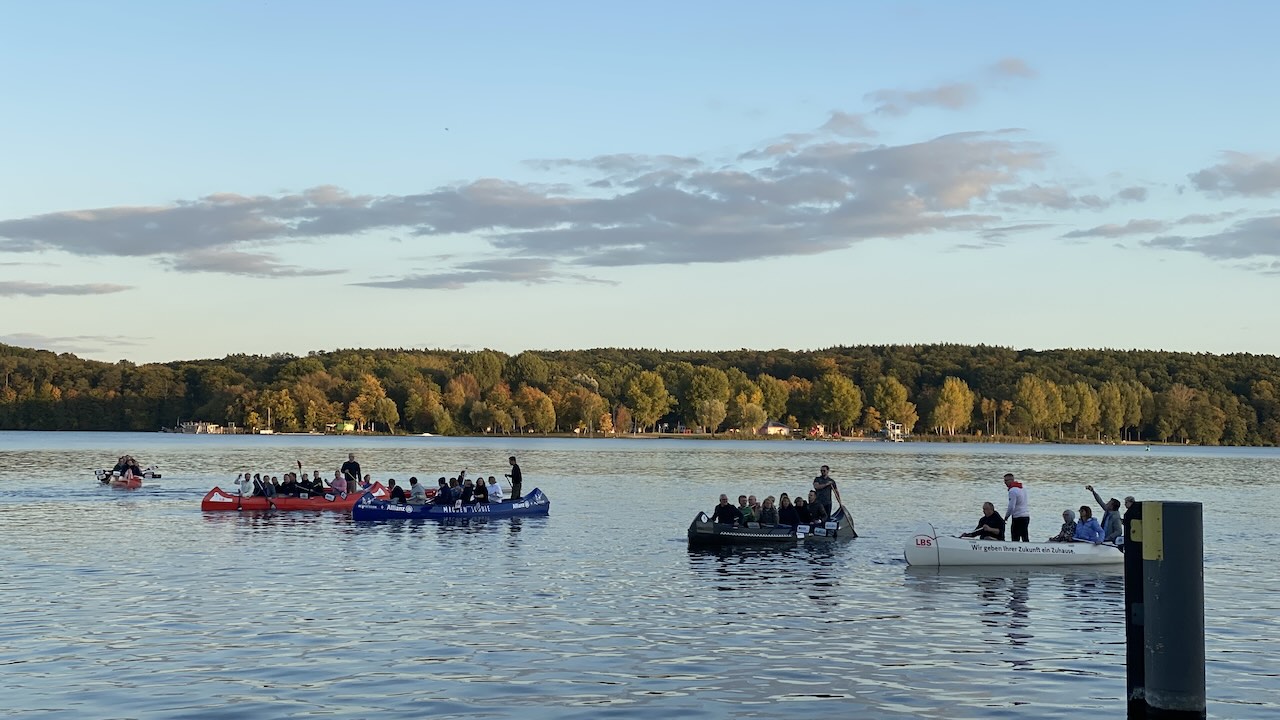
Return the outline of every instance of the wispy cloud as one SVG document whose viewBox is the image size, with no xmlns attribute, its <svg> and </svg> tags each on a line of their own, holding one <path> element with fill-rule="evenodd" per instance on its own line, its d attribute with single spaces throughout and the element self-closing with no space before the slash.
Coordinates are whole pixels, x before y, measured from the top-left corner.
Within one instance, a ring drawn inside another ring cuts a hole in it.
<svg viewBox="0 0 1280 720">
<path fill-rule="evenodd" d="M 1195 237 L 1179 236 L 1161 236 L 1142 243 L 1148 247 L 1196 253 L 1217 260 L 1237 260 L 1263 258 L 1280 258 L 1280 216 L 1266 216 L 1241 221 L 1223 232 Z"/>
<path fill-rule="evenodd" d="M 919 90 L 882 89 L 867 94 L 865 99 L 875 104 L 875 113 L 894 116 L 901 116 L 921 107 L 937 107 L 949 110 L 959 110 L 975 104 L 979 96 L 978 88 L 974 84 L 963 82 L 953 82 Z"/>
<path fill-rule="evenodd" d="M 460 290 L 479 283 L 496 282 L 514 282 L 528 284 L 539 284 L 559 281 L 600 282 L 592 278 L 561 271 L 553 260 L 542 258 L 495 258 L 461 263 L 446 271 L 440 272 L 425 271 L 412 273 L 398 278 L 351 283 L 360 286 L 390 289 L 433 289 Z"/>
<path fill-rule="evenodd" d="M 1000 77 L 1010 77 L 1031 79 L 1037 77 L 1038 73 L 1027 64 L 1024 60 L 1014 57 L 1002 59 L 994 64 L 988 69 L 991 74 Z"/>
<path fill-rule="evenodd" d="M 307 277 L 340 274 L 343 270 L 316 270 L 281 264 L 274 255 L 265 253 L 253 253 L 221 248 L 212 248 L 179 254 L 166 261 L 172 269 L 182 272 L 211 272 L 262 278 L 281 277 Z"/>
<path fill-rule="evenodd" d="M 1065 186 L 1032 184 L 1028 186 L 1001 191 L 997 196 L 1000 201 L 1011 205 L 1036 207 L 1059 211 L 1080 210 L 1099 210 L 1108 207 L 1111 203 L 1095 194 L 1077 195 Z"/>
<path fill-rule="evenodd" d="M 0 296 L 4 297 L 25 296 L 76 296 L 109 294 L 121 292 L 131 289 L 131 286 L 104 283 L 59 285 L 45 283 L 21 281 L 0 281 Z"/>
<path fill-rule="evenodd" d="M 16 346 L 47 350 L 60 353 L 101 353 L 108 348 L 112 350 L 125 350 L 143 345 L 149 338 L 142 338 L 114 335 L 50 336 L 32 333 L 14 333 L 0 336 L 0 343 Z"/>
<path fill-rule="evenodd" d="M 1113 199 L 1117 201 L 1138 202 L 1146 201 L 1148 197 L 1148 192 L 1147 188 L 1139 186 L 1130 186 L 1122 189 L 1116 193 Z"/>
<path fill-rule="evenodd" d="M 1070 239 L 1090 238 L 1094 237 L 1107 238 L 1113 238 L 1143 234 L 1149 235 L 1166 231 L 1170 226 L 1170 222 L 1154 219 L 1135 219 L 1123 224 L 1106 224 L 1086 229 L 1077 230 L 1066 233 L 1062 237 Z"/>
<path fill-rule="evenodd" d="M 1280 193 L 1280 156 L 1274 157 L 1235 152 L 1223 152 L 1222 162 L 1189 175 L 1191 182 L 1198 190 L 1214 196 L 1240 196 L 1269 197 Z"/>
<path fill-rule="evenodd" d="M 1037 74 L 1026 62 L 1018 58 L 1005 58 L 988 67 L 984 76 L 979 76 L 969 81 L 953 81 L 926 88 L 913 90 L 893 88 L 879 89 L 869 93 L 863 98 L 874 106 L 874 113 L 887 116 L 902 116 L 921 108 L 938 108 L 954 111 L 962 110 L 977 104 L 985 87 L 1008 85 L 1010 80 L 1022 80 L 1035 78 Z"/>
</svg>

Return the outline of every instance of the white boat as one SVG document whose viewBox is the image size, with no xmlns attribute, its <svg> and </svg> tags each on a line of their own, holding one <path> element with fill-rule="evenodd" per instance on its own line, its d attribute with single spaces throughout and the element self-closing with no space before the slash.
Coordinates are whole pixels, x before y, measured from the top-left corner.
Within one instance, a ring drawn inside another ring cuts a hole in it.
<svg viewBox="0 0 1280 720">
<path fill-rule="evenodd" d="M 933 525 L 925 525 L 914 533 L 905 545 L 905 559 L 910 566 L 1022 566 L 1119 564 L 1123 562 L 1123 554 L 1116 546 L 1108 544 L 1095 545 L 1087 542 L 1010 542 L 962 538 L 938 534 Z"/>
</svg>

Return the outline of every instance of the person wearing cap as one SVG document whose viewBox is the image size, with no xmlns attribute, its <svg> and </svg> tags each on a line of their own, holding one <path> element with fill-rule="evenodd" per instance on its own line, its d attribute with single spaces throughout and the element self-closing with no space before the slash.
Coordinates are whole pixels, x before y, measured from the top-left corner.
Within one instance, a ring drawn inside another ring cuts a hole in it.
<svg viewBox="0 0 1280 720">
<path fill-rule="evenodd" d="M 1015 541 L 1029 542 L 1029 523 L 1030 519 L 1027 495 L 1022 483 L 1016 481 L 1012 473 L 1006 473 L 1003 477 L 1005 485 L 1008 490 L 1008 505 L 1004 519 L 1009 522 L 1010 540 Z"/>
</svg>

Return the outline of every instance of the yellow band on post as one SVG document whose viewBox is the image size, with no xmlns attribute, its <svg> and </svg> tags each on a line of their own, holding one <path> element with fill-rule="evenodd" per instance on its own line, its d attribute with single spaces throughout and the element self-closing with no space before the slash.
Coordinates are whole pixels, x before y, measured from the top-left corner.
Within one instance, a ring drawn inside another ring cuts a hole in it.
<svg viewBox="0 0 1280 720">
<path fill-rule="evenodd" d="M 1162 561 L 1164 557 L 1163 534 L 1163 503 L 1158 501 L 1148 501 L 1143 503 L 1143 521 L 1145 526 L 1143 531 L 1142 550 L 1144 560 Z"/>
</svg>

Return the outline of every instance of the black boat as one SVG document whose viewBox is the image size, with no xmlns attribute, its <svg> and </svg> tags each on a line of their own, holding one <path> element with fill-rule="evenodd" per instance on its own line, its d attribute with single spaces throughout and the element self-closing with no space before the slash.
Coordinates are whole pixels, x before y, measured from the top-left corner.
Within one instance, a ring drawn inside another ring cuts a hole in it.
<svg viewBox="0 0 1280 720">
<path fill-rule="evenodd" d="M 688 541 L 690 545 L 706 546 L 723 545 L 792 545 L 806 541 L 818 541 L 825 542 L 858 538 L 852 520 L 842 506 L 825 522 L 810 524 L 802 524 L 796 527 L 789 525 L 763 525 L 752 522 L 743 526 L 713 523 L 704 511 L 699 513 L 688 528 Z"/>
</svg>

